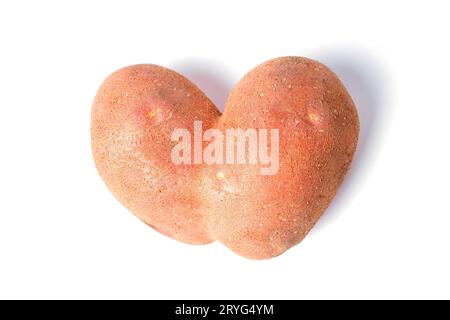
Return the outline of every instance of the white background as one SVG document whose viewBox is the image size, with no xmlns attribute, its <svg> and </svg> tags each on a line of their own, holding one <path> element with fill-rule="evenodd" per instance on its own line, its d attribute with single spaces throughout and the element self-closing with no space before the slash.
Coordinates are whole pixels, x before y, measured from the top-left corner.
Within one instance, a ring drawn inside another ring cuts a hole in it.
<svg viewBox="0 0 450 320">
<path fill-rule="evenodd" d="M 448 3 L 442 2 L 284 1 L 141 1 L 1 1 L 0 9 L 0 298 L 281 298 L 450 298 L 449 124 L 450 62 Z M 116 201 L 97 174 L 90 152 L 90 109 L 93 98 L 102 80 L 114 70 L 130 64 L 153 63 L 173 68 L 191 78 L 219 105 L 223 105 L 227 93 L 244 73 L 265 60 L 283 55 L 302 55 L 322 61 L 338 74 L 355 100 L 361 117 L 360 144 L 353 167 L 337 197 L 308 237 L 300 244 L 279 257 L 265 261 L 252 261 L 239 257 L 218 243 L 205 246 L 191 246 L 166 238 L 143 224 Z"/>
</svg>

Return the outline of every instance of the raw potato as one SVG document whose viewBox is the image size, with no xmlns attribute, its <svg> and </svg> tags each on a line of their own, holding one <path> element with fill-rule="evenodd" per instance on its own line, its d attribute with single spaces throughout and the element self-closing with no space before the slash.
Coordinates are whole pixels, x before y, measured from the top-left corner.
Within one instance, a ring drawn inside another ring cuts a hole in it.
<svg viewBox="0 0 450 320">
<path fill-rule="evenodd" d="M 248 258 L 263 259 L 277 256 L 303 239 L 332 200 L 349 167 L 356 148 L 359 129 L 357 112 L 349 94 L 334 73 L 318 62 L 300 57 L 284 57 L 271 60 L 258 66 L 241 79 L 229 96 L 223 116 L 197 87 L 184 77 L 165 68 L 153 65 L 136 65 L 119 70 L 107 78 L 97 93 L 92 110 L 92 145 L 94 158 L 99 172 L 109 189 L 125 206 L 146 223 L 162 233 L 186 243 L 202 244 L 218 240 L 235 252 Z M 170 140 L 174 128 L 188 128 L 192 133 L 194 120 L 203 120 L 203 131 L 209 128 L 217 128 L 224 132 L 228 128 L 279 129 L 280 166 L 277 175 L 260 175 L 260 165 L 176 165 L 171 162 L 170 151 L 177 143 Z"/>
<path fill-rule="evenodd" d="M 112 193 L 132 212 L 150 226 L 164 234 L 186 243 L 201 244 L 213 241 L 207 229 L 205 210 L 202 206 L 200 188 L 198 176 L 201 169 L 199 166 L 181 166 L 171 163 L 170 154 L 173 144 L 170 139 L 172 131 L 176 128 L 188 128 L 192 131 L 194 119 L 203 119 L 206 130 L 221 114 L 205 95 L 192 83 L 180 75 L 165 68 L 153 65 L 136 65 L 119 70 L 107 78 L 97 93 L 92 110 L 92 146 L 94 158 L 99 172 Z"/>
</svg>

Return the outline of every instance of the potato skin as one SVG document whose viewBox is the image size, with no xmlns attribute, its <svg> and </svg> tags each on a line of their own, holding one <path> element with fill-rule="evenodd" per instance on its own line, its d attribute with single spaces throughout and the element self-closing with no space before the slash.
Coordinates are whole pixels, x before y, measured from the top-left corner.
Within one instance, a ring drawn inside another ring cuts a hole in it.
<svg viewBox="0 0 450 320">
<path fill-rule="evenodd" d="M 335 74 L 318 62 L 300 57 L 281 57 L 261 64 L 244 76 L 230 93 L 223 116 L 202 92 L 186 78 L 165 68 L 153 65 L 136 65 L 119 70 L 108 77 L 99 89 L 92 108 L 92 149 L 98 171 L 113 194 L 131 211 L 146 223 L 162 233 L 186 243 L 202 244 L 217 240 L 241 256 L 253 259 L 267 259 L 278 255 L 301 241 L 313 226 L 335 195 L 349 167 L 356 148 L 359 131 L 358 115 L 352 99 Z M 260 175 L 261 165 L 174 165 L 170 159 L 170 152 L 175 143 L 169 139 L 174 128 L 188 128 L 192 133 L 194 120 L 203 120 L 203 129 L 216 128 L 224 132 L 228 128 L 278 129 L 280 134 L 280 166 L 276 175 Z"/>
<path fill-rule="evenodd" d="M 202 120 L 206 130 L 220 114 L 210 100 L 191 82 L 174 71 L 155 65 L 135 65 L 118 70 L 107 78 L 98 91 L 93 104 L 91 130 L 93 156 L 99 173 L 110 190 L 122 204 L 147 224 L 164 234 L 181 241 L 194 244 L 204 244 L 212 241 L 207 230 L 204 209 L 199 199 L 201 195 L 196 177 L 200 171 L 199 166 L 175 165 L 170 160 L 170 152 L 175 143 L 171 141 L 171 133 L 176 128 L 188 128 L 192 130 L 194 120 Z"/>
<path fill-rule="evenodd" d="M 284 57 L 271 60 L 258 66 L 241 79 L 229 96 L 224 113 L 216 125 L 221 130 L 232 127 L 280 129 L 280 168 L 275 176 L 258 175 L 258 166 L 244 165 L 239 168 L 232 166 L 222 166 L 224 178 L 217 182 L 209 178 L 209 199 L 213 208 L 208 218 L 211 235 L 237 253 L 248 258 L 261 259 L 275 257 L 301 241 L 314 225 L 335 195 L 350 165 L 357 143 L 359 131 L 359 122 L 356 109 L 350 96 L 335 74 L 319 62 L 299 57 Z M 218 168 L 207 168 L 206 177 L 213 177 L 212 171 Z M 225 189 L 233 192 L 221 192 Z"/>
</svg>

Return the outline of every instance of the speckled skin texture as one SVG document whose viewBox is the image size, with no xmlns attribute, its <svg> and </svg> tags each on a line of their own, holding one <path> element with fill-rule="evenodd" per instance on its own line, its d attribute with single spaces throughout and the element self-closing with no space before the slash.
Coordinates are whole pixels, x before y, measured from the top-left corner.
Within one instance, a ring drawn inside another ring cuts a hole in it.
<svg viewBox="0 0 450 320">
<path fill-rule="evenodd" d="M 282 57 L 263 63 L 245 75 L 231 92 L 222 115 L 205 95 L 187 79 L 168 69 L 153 65 L 136 65 L 119 70 L 106 79 L 97 93 L 92 110 L 92 145 L 94 158 L 99 172 L 108 187 L 120 202 L 147 224 L 164 234 L 187 243 L 202 244 L 217 240 L 242 256 L 254 259 L 265 259 L 279 255 L 303 239 L 330 203 L 349 168 L 357 143 L 359 128 L 357 112 L 350 96 L 335 74 L 319 62 L 299 57 Z M 216 128 L 224 132 L 228 128 L 263 128 L 279 130 L 280 166 L 276 175 L 260 175 L 260 165 L 249 164 L 217 165 L 176 165 L 171 162 L 170 153 L 176 142 L 171 141 L 170 136 L 174 128 L 188 128 L 192 133 L 194 120 L 203 120 L 203 129 Z"/>
</svg>

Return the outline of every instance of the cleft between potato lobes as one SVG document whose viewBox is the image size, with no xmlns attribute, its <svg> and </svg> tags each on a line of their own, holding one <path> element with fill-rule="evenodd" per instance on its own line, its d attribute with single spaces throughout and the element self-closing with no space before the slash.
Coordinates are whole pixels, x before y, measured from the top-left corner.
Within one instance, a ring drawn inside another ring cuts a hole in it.
<svg viewBox="0 0 450 320">
<path fill-rule="evenodd" d="M 135 65 L 118 70 L 107 78 L 100 87 L 93 103 L 91 131 L 93 156 L 101 177 L 114 196 L 141 220 L 161 233 L 180 241 L 193 244 L 205 244 L 217 240 L 241 256 L 254 259 L 265 259 L 277 256 L 301 241 L 328 207 L 349 168 L 356 148 L 359 131 L 358 115 L 352 99 L 335 74 L 319 62 L 300 57 L 283 57 L 268 61 L 258 66 L 243 77 L 229 95 L 223 115 L 194 84 L 178 73 L 156 65 Z M 231 129 L 254 130 L 258 145 L 267 140 L 267 148 L 273 151 L 265 154 L 266 162 L 258 161 L 264 158 L 261 152 L 252 161 L 250 150 L 245 156 L 243 162 L 227 162 L 226 139 Z M 180 140 L 174 141 L 174 133 L 191 144 L 179 154 L 181 160 L 173 161 L 173 155 Z M 219 137 L 223 133 L 223 150 L 219 143 L 213 153 L 207 153 L 211 135 Z M 195 154 L 200 149 L 206 153 Z"/>
</svg>

